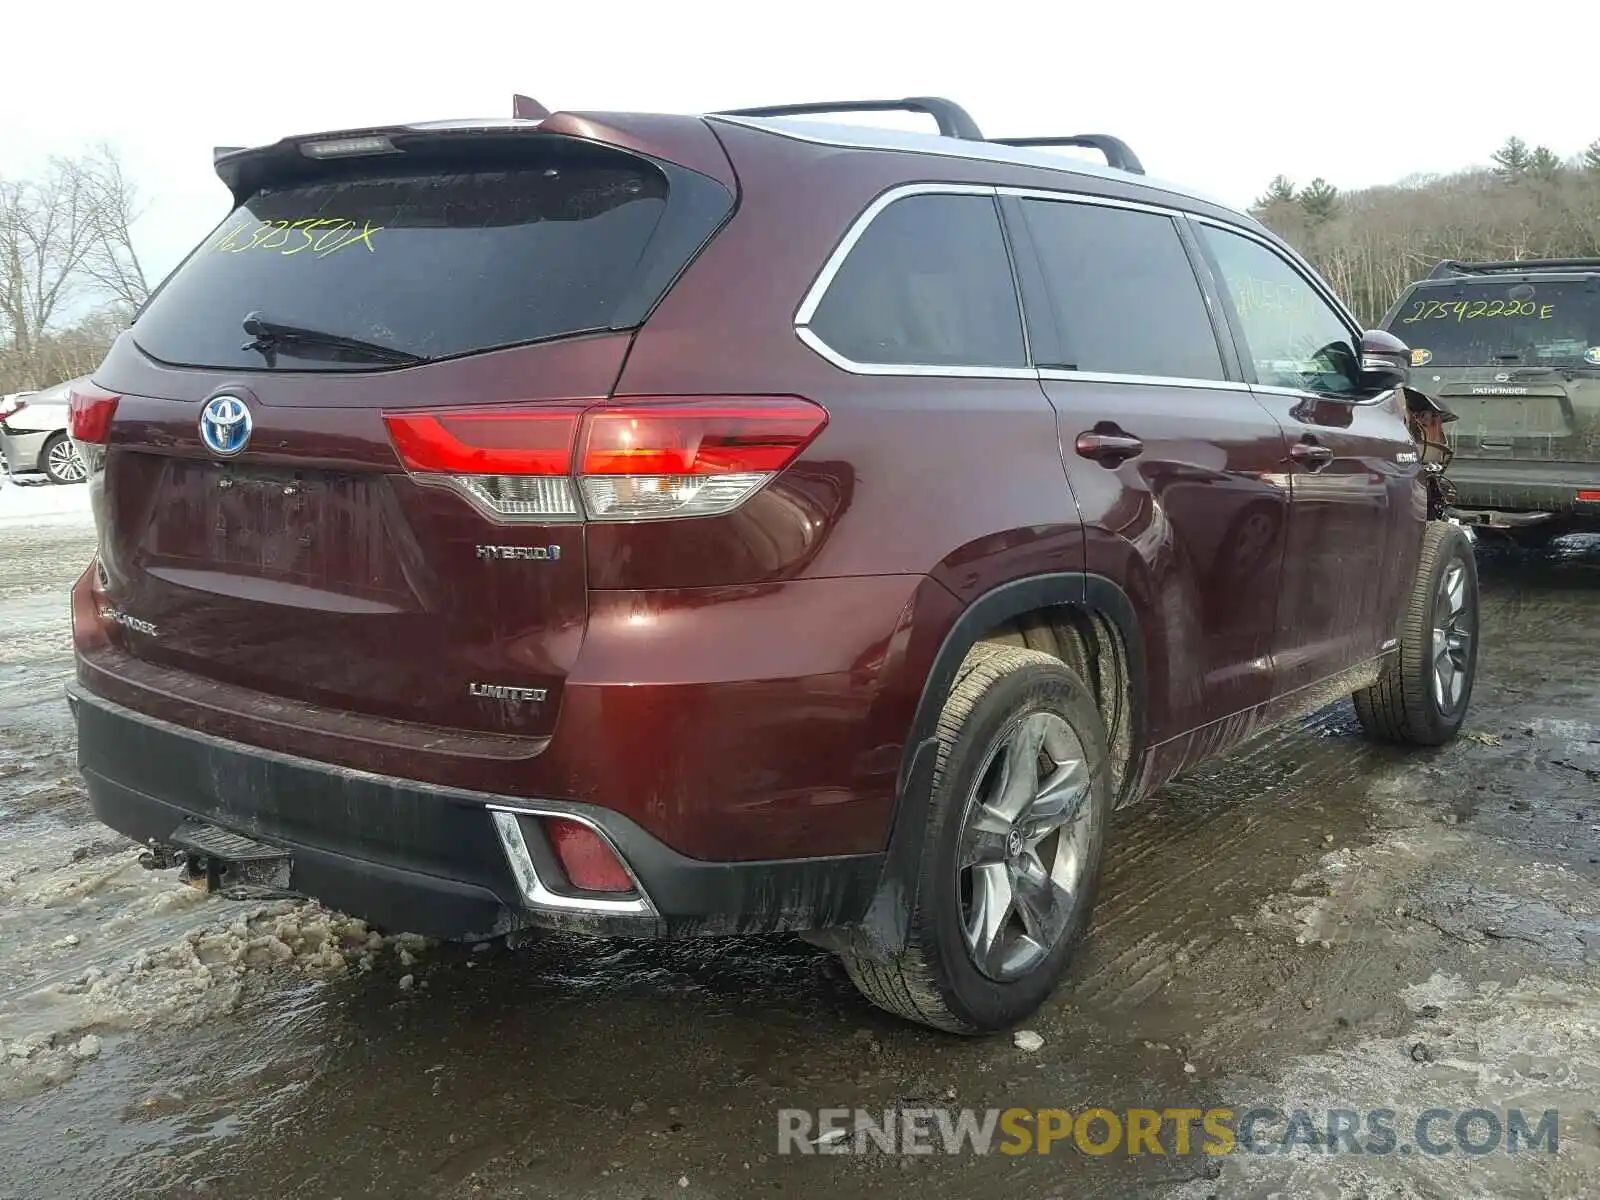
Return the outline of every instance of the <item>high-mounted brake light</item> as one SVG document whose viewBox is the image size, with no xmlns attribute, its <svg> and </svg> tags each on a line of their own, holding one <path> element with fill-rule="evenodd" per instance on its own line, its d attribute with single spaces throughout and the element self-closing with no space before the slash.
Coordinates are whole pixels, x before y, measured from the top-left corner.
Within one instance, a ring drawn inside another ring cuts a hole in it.
<svg viewBox="0 0 1600 1200">
<path fill-rule="evenodd" d="M 513 522 L 589 519 L 617 521 L 724 514 L 744 502 L 800 453 L 828 423 L 825 409 L 799 397 L 738 397 L 637 398 L 590 408 L 556 405 L 388 413 L 383 416 L 401 463 L 420 481 L 452 487 L 493 518 Z"/>
<path fill-rule="evenodd" d="M 305 142 L 301 144 L 300 151 L 306 157 L 318 159 L 397 153 L 397 149 L 385 135 L 372 135 Z"/>
<path fill-rule="evenodd" d="M 110 427 L 120 396 L 86 387 L 70 389 L 68 400 L 68 431 L 73 440 L 81 445 L 105 445 L 108 440 Z"/>
</svg>

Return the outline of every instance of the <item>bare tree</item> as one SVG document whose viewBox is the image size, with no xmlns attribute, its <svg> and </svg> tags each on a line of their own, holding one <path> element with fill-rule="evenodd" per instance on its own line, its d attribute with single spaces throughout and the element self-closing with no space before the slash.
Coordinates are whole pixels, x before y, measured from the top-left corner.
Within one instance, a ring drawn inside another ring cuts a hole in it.
<svg viewBox="0 0 1600 1200">
<path fill-rule="evenodd" d="M 137 309 L 149 297 L 150 287 L 132 238 L 131 228 L 142 212 L 137 188 L 128 177 L 114 148 L 103 143 L 70 165 L 78 173 L 89 196 L 92 233 L 91 247 L 84 261 L 85 274 L 109 297 L 131 311 Z"/>
<path fill-rule="evenodd" d="M 53 158 L 40 176 L 30 179 L 0 179 L 0 351 L 11 386 L 38 386 L 55 382 L 43 348 L 53 327 L 63 319 L 83 318 L 85 304 L 109 300 L 129 312 L 146 298 L 149 288 L 130 233 L 138 214 L 136 191 L 112 148 L 102 146 L 76 158 Z"/>
<path fill-rule="evenodd" d="M 79 172 L 66 162 L 58 159 L 39 180 L 0 181 L 0 319 L 9 335 L 11 354 L 25 376 L 24 384 L 36 384 L 37 350 L 40 339 L 79 283 L 93 240 L 90 196 Z"/>
</svg>

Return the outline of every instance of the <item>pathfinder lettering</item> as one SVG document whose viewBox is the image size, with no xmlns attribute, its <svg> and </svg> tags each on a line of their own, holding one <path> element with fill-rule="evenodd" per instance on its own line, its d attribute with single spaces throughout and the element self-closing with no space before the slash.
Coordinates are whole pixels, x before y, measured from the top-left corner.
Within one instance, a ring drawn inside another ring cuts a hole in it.
<svg viewBox="0 0 1600 1200">
<path fill-rule="evenodd" d="M 546 689 L 472 682 L 469 686 L 469 694 L 475 697 L 488 698 L 516 703 L 544 701 L 547 693 Z"/>
<path fill-rule="evenodd" d="M 477 557 L 481 560 L 519 560 L 558 561 L 562 555 L 560 545 L 538 546 L 477 545 L 476 550 Z"/>
</svg>

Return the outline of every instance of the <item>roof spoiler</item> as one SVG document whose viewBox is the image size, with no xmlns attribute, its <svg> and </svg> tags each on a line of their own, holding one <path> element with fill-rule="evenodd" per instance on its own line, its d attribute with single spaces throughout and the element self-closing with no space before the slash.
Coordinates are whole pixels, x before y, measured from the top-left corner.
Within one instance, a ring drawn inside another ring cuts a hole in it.
<svg viewBox="0 0 1600 1200">
<path fill-rule="evenodd" d="M 940 97 L 920 96 L 893 100 L 828 101 L 723 110 L 712 115 L 730 116 L 775 117 L 845 113 L 901 111 L 933 116 L 940 135 L 967 141 L 987 142 L 1015 147 L 1075 146 L 1101 151 L 1110 167 L 1136 174 L 1145 174 L 1142 164 L 1130 147 L 1120 139 L 1108 134 L 1082 134 L 1047 137 L 987 139 L 968 112 L 956 102 Z"/>
<path fill-rule="evenodd" d="M 1476 275 L 1525 273 L 1552 270 L 1581 270 L 1600 271 L 1600 258 L 1562 258 L 1472 262 L 1453 260 L 1443 260 L 1434 269 L 1428 278 L 1435 279 Z"/>
</svg>

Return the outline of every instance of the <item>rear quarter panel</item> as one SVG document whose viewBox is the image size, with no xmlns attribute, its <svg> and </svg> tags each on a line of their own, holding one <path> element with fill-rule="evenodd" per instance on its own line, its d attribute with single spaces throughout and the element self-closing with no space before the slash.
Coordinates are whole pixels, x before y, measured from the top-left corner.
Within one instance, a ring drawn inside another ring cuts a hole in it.
<svg viewBox="0 0 1600 1200">
<path fill-rule="evenodd" d="M 617 389 L 617 397 L 692 394 L 797 394 L 825 406 L 830 422 L 794 465 L 737 512 L 726 517 L 588 528 L 588 566 L 597 614 L 605 610 L 604 593 L 742 587 L 847 577 L 903 577 L 914 585 L 905 609 L 863 607 L 831 628 L 804 628 L 820 660 L 830 638 L 851 642 L 864 667 L 838 696 L 815 695 L 851 725 L 847 742 L 833 741 L 856 820 L 886 836 L 903 752 L 922 689 L 941 645 L 964 608 L 993 587 L 1028 576 L 1083 570 L 1082 526 L 1061 463 L 1053 412 L 1036 379 L 857 375 L 826 362 L 796 337 L 793 317 L 821 267 L 855 218 L 882 190 L 909 181 L 901 156 L 830 150 L 718 124 L 741 183 L 740 209 L 660 306 L 637 337 Z M 775 610 L 768 615 L 773 650 L 740 638 L 738 651 L 758 678 L 802 624 Z M 742 727 L 770 739 L 778 728 L 752 692 Z M 778 689 L 772 703 L 790 703 Z"/>
</svg>

